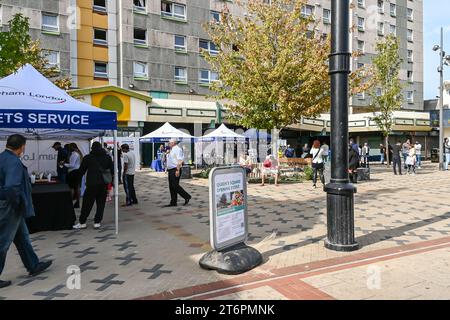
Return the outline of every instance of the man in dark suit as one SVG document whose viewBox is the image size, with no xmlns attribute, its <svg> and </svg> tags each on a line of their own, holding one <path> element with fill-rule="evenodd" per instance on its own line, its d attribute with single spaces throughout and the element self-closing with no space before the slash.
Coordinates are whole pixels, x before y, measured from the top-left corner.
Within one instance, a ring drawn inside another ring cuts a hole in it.
<svg viewBox="0 0 450 320">
<path fill-rule="evenodd" d="M 34 216 L 34 210 L 32 202 L 31 189 L 31 183 L 29 178 L 27 169 L 20 160 L 20 156 L 24 153 L 26 141 L 25 137 L 18 135 L 13 135 L 8 138 L 5 151 L 0 154 L 0 261 L 0 275 L 4 269 L 7 253 L 11 244 L 14 242 L 23 263 L 31 276 L 35 276 L 41 273 L 50 267 L 53 261 L 40 262 L 33 248 L 29 238 L 29 234 L 25 219 Z M 10 281 L 0 281 L 0 288 L 6 287 L 12 284 Z"/>
<path fill-rule="evenodd" d="M 66 163 L 68 159 L 68 155 L 67 151 L 63 148 L 60 142 L 55 142 L 53 146 L 52 147 L 56 152 L 57 150 L 57 169 L 58 179 L 60 183 L 65 183 L 66 181 L 67 172 L 68 172 L 67 168 L 64 164 Z"/>
</svg>

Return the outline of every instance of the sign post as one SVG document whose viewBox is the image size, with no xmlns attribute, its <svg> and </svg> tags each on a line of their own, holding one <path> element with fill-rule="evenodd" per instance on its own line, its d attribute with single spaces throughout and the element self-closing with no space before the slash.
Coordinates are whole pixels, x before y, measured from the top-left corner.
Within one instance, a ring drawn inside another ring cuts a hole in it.
<svg viewBox="0 0 450 320">
<path fill-rule="evenodd" d="M 255 249 L 245 244 L 248 234 L 247 193 L 247 183 L 245 170 L 240 167 L 219 167 L 212 170 L 209 177 L 210 199 L 210 241 L 211 245 L 214 250 L 204 255 L 199 262 L 200 266 L 205 269 L 212 270 L 216 270 L 220 273 L 227 274 L 240 274 L 248 271 L 256 267 L 262 263 L 262 255 Z"/>
</svg>

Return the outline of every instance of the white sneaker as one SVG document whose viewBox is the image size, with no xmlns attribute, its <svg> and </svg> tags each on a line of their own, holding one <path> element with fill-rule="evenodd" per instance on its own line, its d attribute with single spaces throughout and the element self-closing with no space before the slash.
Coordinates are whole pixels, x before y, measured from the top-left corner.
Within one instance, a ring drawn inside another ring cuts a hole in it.
<svg viewBox="0 0 450 320">
<path fill-rule="evenodd" d="M 79 223 L 75 225 L 74 224 L 73 229 L 79 230 L 88 228 L 87 227 L 87 225 L 85 224 L 81 224 Z"/>
<path fill-rule="evenodd" d="M 101 224 L 100 223 L 96 223 L 95 225 L 94 223 L 94 229 L 100 229 L 101 228 Z"/>
</svg>

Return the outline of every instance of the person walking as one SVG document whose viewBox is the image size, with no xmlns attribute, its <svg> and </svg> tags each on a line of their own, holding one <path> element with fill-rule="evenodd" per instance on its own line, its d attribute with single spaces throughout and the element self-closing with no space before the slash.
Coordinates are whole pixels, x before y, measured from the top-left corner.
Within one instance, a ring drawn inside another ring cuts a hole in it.
<svg viewBox="0 0 450 320">
<path fill-rule="evenodd" d="M 422 154 L 422 146 L 420 142 L 418 141 L 416 141 L 415 145 L 414 145 L 416 153 L 416 165 L 417 169 L 421 169 L 421 164 L 422 164 L 421 160 Z"/>
<path fill-rule="evenodd" d="M 364 167 L 367 168 L 369 167 L 369 162 L 370 148 L 368 144 L 369 143 L 364 143 L 364 145 L 362 149 L 362 155 Z"/>
<path fill-rule="evenodd" d="M 447 137 L 446 139 L 445 137 L 443 145 L 444 155 L 445 159 L 444 160 L 444 168 L 447 172 L 448 170 L 448 169 L 450 161 L 450 141 Z"/>
<path fill-rule="evenodd" d="M 386 149 L 384 145 L 382 144 L 380 144 L 380 153 L 381 157 L 380 164 L 383 165 L 384 165 L 386 158 Z"/>
<path fill-rule="evenodd" d="M 138 204 L 138 201 L 136 195 L 134 184 L 134 180 L 136 168 L 136 163 L 135 154 L 132 152 L 130 152 L 130 148 L 128 144 L 123 144 L 121 147 L 123 154 L 124 170 L 124 174 L 123 178 L 124 186 L 126 197 L 126 204 L 123 206 L 131 206 L 134 204 Z"/>
<path fill-rule="evenodd" d="M 306 158 L 310 153 L 310 149 L 308 145 L 309 144 L 305 144 L 303 148 L 302 149 L 302 154 L 301 158 Z"/>
<path fill-rule="evenodd" d="M 69 163 L 64 164 L 68 170 L 67 182 L 72 191 L 72 200 L 75 201 L 74 208 L 80 208 L 80 193 L 81 181 L 82 177 L 79 170 L 83 156 L 76 143 L 71 143 L 70 146 L 71 154 L 69 159 Z"/>
<path fill-rule="evenodd" d="M 94 222 L 94 228 L 99 229 L 101 228 L 107 195 L 107 188 L 108 184 L 112 183 L 112 177 L 114 173 L 113 165 L 111 157 L 108 155 L 99 142 L 93 142 L 91 149 L 91 153 L 83 158 L 80 168 L 80 175 L 83 176 L 86 174 L 86 189 L 84 193 L 82 206 L 81 210 L 81 214 L 79 218 L 79 223 L 73 226 L 74 229 L 86 229 L 87 227 L 86 221 L 90 214 L 95 202 L 96 204 L 96 212 Z"/>
<path fill-rule="evenodd" d="M 169 188 L 171 199 L 170 204 L 164 207 L 177 207 L 178 194 L 185 200 L 184 204 L 186 207 L 192 198 L 180 185 L 180 179 L 182 172 L 182 167 L 184 160 L 184 154 L 182 149 L 178 145 L 177 140 L 171 139 L 169 142 L 170 151 L 167 155 L 167 168 L 168 174 Z"/>
<path fill-rule="evenodd" d="M 397 175 L 397 167 L 399 171 L 398 172 L 399 175 L 402 175 L 402 164 L 401 159 L 402 149 L 402 145 L 400 141 L 398 141 L 392 148 L 392 158 L 394 175 Z"/>
<path fill-rule="evenodd" d="M 324 142 L 321 148 L 323 151 L 322 156 L 324 164 L 325 163 L 327 163 L 329 159 L 328 159 L 329 157 L 330 149 L 327 143 L 325 142 Z"/>
<path fill-rule="evenodd" d="M 360 165 L 360 156 L 353 146 L 349 144 L 349 177 L 351 182 L 355 184 L 357 184 L 358 180 L 358 175 L 357 171 Z"/>
<path fill-rule="evenodd" d="M 13 242 L 16 247 L 22 261 L 30 276 L 36 276 L 48 269 L 52 264 L 52 260 L 46 261 L 40 261 L 33 248 L 29 236 L 29 232 L 25 220 L 35 215 L 33 205 L 31 192 L 32 188 L 27 169 L 19 159 L 24 154 L 26 143 L 26 137 L 17 134 L 9 136 L 6 143 L 6 150 L 0 154 L 0 276 L 4 269 L 8 250 Z M 0 289 L 11 285 L 11 281 L 4 281 L 0 280 Z"/>
<path fill-rule="evenodd" d="M 404 144 L 403 142 L 402 148 L 402 152 L 404 164 L 404 169 L 407 169 L 406 160 L 409 155 L 409 151 L 411 147 L 411 144 L 409 138 Z"/>
<path fill-rule="evenodd" d="M 314 142 L 312 147 L 310 153 L 312 156 L 313 179 L 313 188 L 317 188 L 317 178 L 318 174 L 323 185 L 325 184 L 324 173 L 324 162 L 323 155 L 324 151 L 321 147 L 320 142 L 319 140 L 314 141 Z"/>
<path fill-rule="evenodd" d="M 119 184 L 121 184 L 123 183 L 122 178 L 122 151 L 119 145 L 119 143 L 117 143 L 116 148 L 112 151 L 115 152 L 116 152 L 117 149 L 118 155 L 117 154 L 118 161 L 118 176 Z M 113 160 L 114 158 L 114 153 L 113 155 Z"/>
<path fill-rule="evenodd" d="M 62 146 L 60 142 L 55 142 L 52 147 L 56 152 L 57 150 L 57 167 L 56 172 L 57 170 L 58 181 L 61 183 L 66 183 L 67 174 L 68 170 L 65 166 L 68 160 L 68 152 Z"/>
<path fill-rule="evenodd" d="M 407 173 L 409 176 L 410 174 L 415 175 L 416 173 L 416 152 L 414 144 L 413 146 L 412 144 L 406 161 L 407 168 L 408 166 Z"/>
</svg>

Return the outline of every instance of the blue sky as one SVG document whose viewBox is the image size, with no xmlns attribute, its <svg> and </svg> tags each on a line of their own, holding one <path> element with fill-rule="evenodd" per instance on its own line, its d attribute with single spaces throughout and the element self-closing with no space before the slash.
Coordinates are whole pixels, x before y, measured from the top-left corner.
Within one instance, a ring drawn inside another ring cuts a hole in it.
<svg viewBox="0 0 450 320">
<path fill-rule="evenodd" d="M 437 72 L 437 68 L 439 64 L 439 55 L 435 52 L 432 51 L 432 47 L 440 42 L 440 26 L 444 27 L 444 48 L 448 55 L 450 52 L 450 0 L 424 0 L 424 81 L 425 99 L 434 99 L 438 94 L 439 80 L 439 76 Z M 444 70 L 444 79 L 450 80 L 450 67 L 446 67 Z"/>
</svg>

